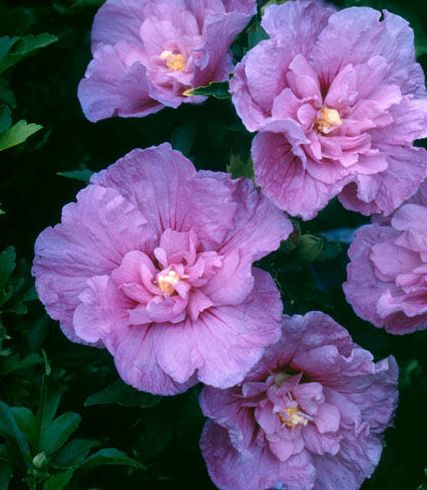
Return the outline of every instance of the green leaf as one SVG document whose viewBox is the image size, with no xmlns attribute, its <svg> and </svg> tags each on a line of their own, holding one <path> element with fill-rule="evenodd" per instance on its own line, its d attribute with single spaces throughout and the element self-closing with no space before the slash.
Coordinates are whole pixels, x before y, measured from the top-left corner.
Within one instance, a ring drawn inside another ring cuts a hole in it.
<svg viewBox="0 0 427 490">
<path fill-rule="evenodd" d="M 11 294 L 6 293 L 6 287 L 12 273 L 16 267 L 16 255 L 14 247 L 8 246 L 0 255 L 0 306 L 4 304 L 9 298 Z"/>
<path fill-rule="evenodd" d="M 251 49 L 264 39 L 265 41 L 269 37 L 265 30 L 260 26 L 262 25 L 256 25 L 253 29 L 248 32 L 248 48 Z"/>
<path fill-rule="evenodd" d="M 208 85 L 186 90 L 182 95 L 190 97 L 193 96 L 209 96 L 214 97 L 220 99 L 227 99 L 231 98 L 228 88 L 229 88 L 228 82 L 210 82 Z"/>
<path fill-rule="evenodd" d="M 39 448 L 40 451 L 45 451 L 48 455 L 54 452 L 64 445 L 72 434 L 77 430 L 81 420 L 81 416 L 78 414 L 70 412 L 66 412 L 55 419 L 42 431 L 40 439 Z"/>
<path fill-rule="evenodd" d="M 179 126 L 173 131 L 171 139 L 171 144 L 173 148 L 181 152 L 187 156 L 189 156 L 192 147 L 197 133 L 197 125 L 192 121 L 190 121 L 180 126 Z"/>
<path fill-rule="evenodd" d="M 86 469 L 97 466 L 106 465 L 120 465 L 127 466 L 135 468 L 144 469 L 145 466 L 132 458 L 128 457 L 124 452 L 114 448 L 105 448 L 98 451 L 89 457 L 80 467 L 82 469 Z"/>
<path fill-rule="evenodd" d="M 31 136 L 44 127 L 37 124 L 32 123 L 28 123 L 24 120 L 19 120 L 16 124 L 6 131 L 0 135 L 0 151 L 13 147 L 20 144 L 24 142 Z"/>
<path fill-rule="evenodd" d="M 245 177 L 253 180 L 254 176 L 253 163 L 251 159 L 245 162 L 237 156 L 232 154 L 231 156 L 229 165 L 227 165 L 227 172 L 231 173 L 233 178 Z"/>
<path fill-rule="evenodd" d="M 151 394 L 142 392 L 135 389 L 119 380 L 100 391 L 88 397 L 84 404 L 86 407 L 95 405 L 116 404 L 123 406 L 132 407 L 138 406 L 144 408 L 152 407 L 160 403 L 162 398 Z"/>
<path fill-rule="evenodd" d="M 74 439 L 62 447 L 57 453 L 52 461 L 52 465 L 56 468 L 77 468 L 84 462 L 90 450 L 99 445 L 99 442 L 87 439 Z"/>
<path fill-rule="evenodd" d="M 16 100 L 13 92 L 10 88 L 7 81 L 5 80 L 1 80 L 0 78 L 0 103 L 5 104 L 12 108 L 16 108 Z"/>
<path fill-rule="evenodd" d="M 1 106 L 0 107 L 0 133 L 2 133 L 8 129 L 9 129 L 12 124 L 11 110 L 10 110 L 8 106 L 4 105 L 3 105 Z"/>
<path fill-rule="evenodd" d="M 9 488 L 9 484 L 13 474 L 13 468 L 12 464 L 7 464 L 9 463 L 2 462 L 0 465 L 0 490 L 8 490 Z"/>
<path fill-rule="evenodd" d="M 88 183 L 90 179 L 94 172 L 88 169 L 81 169 L 83 170 L 78 170 L 63 172 L 58 172 L 57 175 L 70 179 L 81 181 L 87 183 Z"/>
<path fill-rule="evenodd" d="M 0 72 L 1 70 L 2 60 L 6 57 L 8 53 L 14 44 L 16 44 L 19 39 L 19 37 L 13 36 L 15 37 L 3 36 L 1 37 L 0 38 Z"/>
<path fill-rule="evenodd" d="M 64 489 L 66 485 L 70 482 L 73 476 L 73 470 L 69 468 L 69 470 L 62 472 L 48 478 L 45 482 L 43 486 L 43 490 L 60 490 Z"/>
<path fill-rule="evenodd" d="M 38 437 L 38 425 L 36 417 L 28 408 L 22 407 L 14 407 L 11 409 L 16 422 L 19 428 L 24 434 L 29 442 L 34 453 L 37 449 Z"/>
<path fill-rule="evenodd" d="M 270 0 L 266 2 L 261 9 L 261 13 L 264 14 L 266 8 L 267 9 L 269 6 L 274 5 L 279 5 L 284 3 L 288 0 Z"/>
<path fill-rule="evenodd" d="M 70 6 L 70 2 L 63 6 L 63 0 L 61 1 L 55 1 L 54 6 L 55 10 L 62 14 L 69 14 L 75 12 L 77 12 L 82 9 L 87 8 L 95 8 L 99 7 L 103 4 L 105 0 L 75 0 Z"/>
<path fill-rule="evenodd" d="M 51 386 L 48 382 L 50 371 L 50 367 L 46 355 L 42 350 L 47 375 L 43 377 L 40 402 L 37 414 L 38 423 L 40 428 L 40 433 L 42 433 L 48 425 L 49 425 L 56 415 L 61 397 L 64 390 L 64 387 Z"/>
<path fill-rule="evenodd" d="M 12 411 L 9 406 L 4 403 L 0 401 L 0 433 L 7 439 L 8 439 L 17 446 L 27 467 L 31 467 L 31 456 L 28 443 L 23 433 L 19 428 L 16 422 Z"/>
<path fill-rule="evenodd" d="M 9 47 L 5 55 L 1 59 L 1 47 L 0 50 L 0 72 L 4 71 L 21 61 L 23 59 L 32 54 L 36 51 L 49 45 L 57 41 L 59 39 L 55 36 L 47 33 L 43 33 L 36 35 L 29 35 L 19 38 L 9 38 Z M 7 48 L 7 41 L 4 42 Z M 0 40 L 4 38 L 0 38 Z"/>
<path fill-rule="evenodd" d="M 10 374 L 18 370 L 38 365 L 43 364 L 43 359 L 37 353 L 33 353 L 21 359 L 18 354 L 10 357 L 11 358 L 6 359 L 3 365 L 1 376 L 5 376 Z"/>
</svg>

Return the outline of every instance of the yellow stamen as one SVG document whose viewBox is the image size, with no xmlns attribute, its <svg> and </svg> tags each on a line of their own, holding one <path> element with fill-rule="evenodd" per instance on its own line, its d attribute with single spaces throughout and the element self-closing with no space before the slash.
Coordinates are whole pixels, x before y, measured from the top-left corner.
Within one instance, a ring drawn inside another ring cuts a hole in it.
<svg viewBox="0 0 427 490">
<path fill-rule="evenodd" d="M 175 286 L 180 282 L 181 278 L 175 271 L 171 270 L 167 274 L 159 275 L 157 280 L 159 288 L 162 292 L 162 293 L 166 294 L 170 296 L 175 293 Z"/>
<path fill-rule="evenodd" d="M 285 413 L 277 413 L 277 415 L 282 425 L 283 425 L 289 428 L 293 428 L 301 423 L 304 427 L 308 424 L 308 420 L 303 414 L 300 410 L 299 406 L 294 407 L 289 407 L 285 408 Z"/>
<path fill-rule="evenodd" d="M 170 71 L 177 71 L 181 72 L 185 70 L 186 66 L 186 61 L 184 55 L 180 53 L 176 54 L 169 50 L 164 50 L 160 55 L 160 59 L 166 60 L 166 65 Z"/>
<path fill-rule="evenodd" d="M 327 135 L 335 129 L 343 124 L 343 122 L 338 111 L 335 109 L 330 108 L 326 106 L 323 106 L 320 112 L 320 114 L 316 121 L 315 126 L 316 131 L 322 134 Z"/>
</svg>

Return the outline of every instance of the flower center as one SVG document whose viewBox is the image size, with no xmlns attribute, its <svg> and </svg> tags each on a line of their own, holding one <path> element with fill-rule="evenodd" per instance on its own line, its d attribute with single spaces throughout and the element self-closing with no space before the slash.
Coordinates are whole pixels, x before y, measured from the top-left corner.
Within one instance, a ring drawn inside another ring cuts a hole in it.
<svg viewBox="0 0 427 490">
<path fill-rule="evenodd" d="M 166 65 L 170 71 L 177 71 L 181 72 L 185 70 L 186 64 L 185 56 L 181 53 L 175 54 L 169 50 L 164 50 L 160 55 L 160 59 L 166 60 Z"/>
<path fill-rule="evenodd" d="M 300 410 L 298 405 L 295 407 L 289 407 L 285 408 L 284 413 L 279 412 L 277 415 L 281 424 L 289 428 L 293 428 L 301 423 L 304 427 L 308 424 L 308 420 Z"/>
<path fill-rule="evenodd" d="M 175 271 L 171 270 L 164 274 L 160 274 L 157 279 L 158 284 L 159 288 L 162 292 L 162 293 L 166 294 L 170 296 L 175 293 L 175 286 L 180 282 L 181 278 Z"/>
<path fill-rule="evenodd" d="M 316 131 L 322 134 L 327 135 L 335 129 L 343 124 L 343 122 L 338 111 L 335 109 L 330 108 L 324 105 L 320 111 L 320 112 L 316 121 L 315 126 Z"/>
</svg>

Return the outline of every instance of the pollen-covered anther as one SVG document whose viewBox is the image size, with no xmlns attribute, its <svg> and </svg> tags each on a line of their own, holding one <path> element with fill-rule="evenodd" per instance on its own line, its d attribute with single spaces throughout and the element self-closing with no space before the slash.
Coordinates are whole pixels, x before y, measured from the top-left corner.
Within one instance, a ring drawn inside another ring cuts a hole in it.
<svg viewBox="0 0 427 490">
<path fill-rule="evenodd" d="M 175 292 L 175 286 L 180 282 L 181 278 L 175 271 L 171 270 L 164 274 L 160 274 L 157 279 L 158 286 L 162 293 L 169 295 L 173 295 Z"/>
<path fill-rule="evenodd" d="M 338 111 L 335 109 L 330 108 L 326 106 L 323 106 L 319 114 L 315 124 L 315 128 L 317 132 L 326 135 L 330 133 L 335 129 L 343 124 L 343 122 Z"/>
<path fill-rule="evenodd" d="M 293 428 L 300 424 L 304 426 L 308 425 L 308 420 L 300 410 L 299 406 L 294 407 L 289 407 L 285 408 L 284 413 L 278 412 L 277 416 L 281 424 L 289 428 Z"/>
<path fill-rule="evenodd" d="M 169 50 L 164 50 L 160 55 L 160 59 L 165 60 L 167 68 L 171 71 L 177 71 L 181 72 L 185 70 L 186 66 L 186 61 L 184 55 L 181 53 L 176 54 Z"/>
</svg>

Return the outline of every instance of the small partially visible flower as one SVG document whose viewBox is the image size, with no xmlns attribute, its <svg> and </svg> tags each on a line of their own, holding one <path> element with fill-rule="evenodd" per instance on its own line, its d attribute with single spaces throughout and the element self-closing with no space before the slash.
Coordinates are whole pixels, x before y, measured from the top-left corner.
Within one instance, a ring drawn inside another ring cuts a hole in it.
<svg viewBox="0 0 427 490">
<path fill-rule="evenodd" d="M 183 95 L 187 90 L 216 81 L 225 80 L 233 66 L 228 51 L 234 39 L 245 27 L 256 10 L 256 0 L 107 0 L 96 15 L 92 33 L 93 58 L 79 87 L 78 95 L 86 117 L 93 122 L 114 116 L 129 117 L 141 117 L 158 111 L 166 106 L 176 108 L 183 102 L 198 103 L 205 101 L 204 97 Z"/>
<path fill-rule="evenodd" d="M 277 287 L 268 273 L 252 267 L 253 263 L 277 248 L 293 229 L 289 220 L 246 179 L 232 180 L 227 174 L 199 171 L 183 155 L 165 144 L 145 150 L 135 150 L 105 170 L 92 176 L 91 184 L 77 195 L 77 202 L 64 207 L 60 224 L 41 233 L 36 242 L 33 271 L 39 296 L 51 317 L 59 321 L 63 331 L 73 341 L 106 347 L 112 354 L 121 377 L 134 387 L 158 394 L 172 394 L 183 391 L 199 381 L 222 388 L 237 384 L 260 358 L 265 347 L 279 338 L 282 305 Z"/>
<path fill-rule="evenodd" d="M 371 354 L 353 343 L 347 331 L 322 312 L 311 312 L 304 316 L 285 317 L 281 338 L 277 343 L 267 349 L 263 358 L 251 371 L 241 385 L 227 390 L 205 387 L 201 396 L 201 406 L 204 414 L 211 419 L 206 423 L 201 440 L 201 448 L 212 480 L 222 490 L 268 490 L 272 489 L 303 490 L 324 490 L 329 489 L 358 490 L 364 480 L 372 474 L 379 461 L 382 449 L 383 432 L 391 423 L 397 403 L 397 387 L 398 369 L 393 356 L 375 363 Z"/>
<path fill-rule="evenodd" d="M 426 183 L 413 198 L 394 213 L 390 221 L 365 226 L 359 229 L 349 250 L 350 262 L 347 269 L 348 275 L 344 288 L 347 299 L 359 316 L 379 327 L 384 327 L 390 334 L 404 334 L 427 328 L 427 204 Z"/>
<path fill-rule="evenodd" d="M 427 96 L 423 71 L 415 58 L 413 32 L 404 19 L 385 10 L 383 20 L 381 12 L 362 7 L 350 8 L 337 12 L 319 2 L 300 0 L 266 8 L 262 23 L 270 38 L 253 47 L 236 67 L 230 85 L 236 109 L 248 131 L 260 131 L 254 139 L 252 149 L 256 179 L 263 191 L 282 209 L 295 216 L 310 220 L 337 194 L 345 207 L 367 215 L 376 214 L 388 215 L 413 194 L 427 175 L 427 154 L 424 149 L 412 147 L 414 140 L 427 136 Z"/>
</svg>

